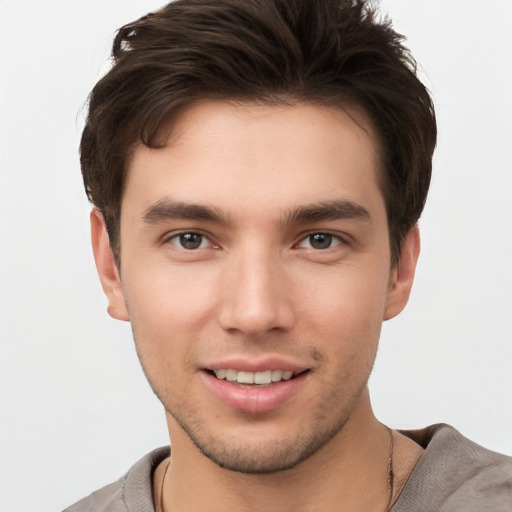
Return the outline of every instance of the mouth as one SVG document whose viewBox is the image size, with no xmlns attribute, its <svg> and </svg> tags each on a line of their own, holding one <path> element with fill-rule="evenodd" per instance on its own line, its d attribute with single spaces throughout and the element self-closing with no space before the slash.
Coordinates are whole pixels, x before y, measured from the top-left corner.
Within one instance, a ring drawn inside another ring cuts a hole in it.
<svg viewBox="0 0 512 512">
<path fill-rule="evenodd" d="M 276 359 L 272 361 L 270 357 L 267 361 L 251 362 L 244 360 L 219 362 L 203 369 L 202 374 L 207 388 L 228 408 L 246 413 L 265 413 L 285 406 L 293 401 L 307 385 L 313 369 Z"/>
<path fill-rule="evenodd" d="M 239 385 L 252 387 L 254 386 L 263 387 L 268 386 L 293 379 L 306 371 L 294 372 L 289 370 L 271 369 L 256 372 L 244 371 L 240 371 L 233 369 L 213 369 L 208 372 L 220 380 L 224 380 L 230 383 Z"/>
</svg>

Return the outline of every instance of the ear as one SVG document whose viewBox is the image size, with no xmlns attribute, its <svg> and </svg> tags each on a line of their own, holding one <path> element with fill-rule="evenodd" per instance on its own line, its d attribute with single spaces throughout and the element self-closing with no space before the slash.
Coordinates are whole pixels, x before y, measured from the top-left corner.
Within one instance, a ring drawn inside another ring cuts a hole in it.
<svg viewBox="0 0 512 512">
<path fill-rule="evenodd" d="M 388 320 L 399 314 L 405 307 L 408 301 L 414 278 L 416 266 L 420 251 L 420 239 L 418 226 L 414 226 L 409 232 L 404 240 L 399 260 L 391 275 L 390 284 L 386 306 L 384 320 Z"/>
<path fill-rule="evenodd" d="M 110 316 L 116 319 L 128 321 L 129 317 L 126 306 L 119 273 L 110 245 L 105 221 L 103 216 L 100 211 L 95 208 L 91 211 L 90 217 L 91 227 L 91 237 L 92 245 L 96 266 L 102 286 L 103 290 L 107 297 L 108 301 L 108 306 L 107 310 Z"/>
</svg>

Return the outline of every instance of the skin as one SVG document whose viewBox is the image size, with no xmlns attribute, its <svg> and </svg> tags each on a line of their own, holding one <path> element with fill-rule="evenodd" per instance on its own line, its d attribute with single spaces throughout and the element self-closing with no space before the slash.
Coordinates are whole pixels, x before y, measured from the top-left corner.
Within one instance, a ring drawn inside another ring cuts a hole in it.
<svg viewBox="0 0 512 512">
<path fill-rule="evenodd" d="M 115 265 L 102 217 L 96 210 L 91 214 L 93 247 L 100 277 L 109 301 L 109 314 L 132 324 L 138 354 L 149 381 L 165 408 L 173 448 L 162 497 L 166 510 L 358 510 L 383 510 L 388 500 L 387 482 L 388 432 L 374 417 L 366 384 L 375 359 L 382 322 L 397 315 L 407 304 L 419 251 L 418 231 L 414 227 L 405 240 L 399 264 L 391 269 L 387 215 L 379 184 L 378 146 L 371 124 L 361 112 L 335 110 L 309 105 L 286 106 L 236 105 L 222 101 L 205 101 L 189 107 L 174 120 L 167 145 L 159 150 L 137 146 L 130 166 L 121 207 L 121 270 Z M 260 411 L 257 400 L 248 400 L 244 410 L 228 405 L 213 392 L 211 369 L 251 365 L 291 365 L 303 372 L 292 394 L 270 410 Z M 403 482 L 421 454 L 420 448 L 396 434 L 394 464 Z M 185 233 L 198 247 L 183 246 Z M 159 467 L 156 490 L 165 477 Z"/>
</svg>

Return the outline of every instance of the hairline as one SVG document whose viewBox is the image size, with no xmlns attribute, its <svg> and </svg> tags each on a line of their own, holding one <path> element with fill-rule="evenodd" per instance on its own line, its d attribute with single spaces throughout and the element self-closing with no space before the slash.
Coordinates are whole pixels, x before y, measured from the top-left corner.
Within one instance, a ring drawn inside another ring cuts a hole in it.
<svg viewBox="0 0 512 512">
<path fill-rule="evenodd" d="M 196 97 L 182 103 L 177 108 L 158 124 L 147 144 L 140 135 L 135 141 L 127 147 L 122 179 L 122 185 L 119 192 L 116 215 L 117 221 L 114 245 L 110 244 L 117 266 L 121 269 L 121 210 L 133 158 L 137 149 L 143 146 L 156 150 L 165 148 L 172 144 L 174 132 L 173 125 L 183 113 L 202 103 L 215 101 L 226 102 L 236 107 L 240 107 L 256 105 L 264 107 L 280 106 L 292 108 L 302 106 L 311 106 L 346 114 L 370 139 L 374 151 L 376 182 L 385 204 L 385 208 L 392 267 L 399 261 L 401 245 L 394 249 L 393 238 L 388 209 L 388 193 L 387 158 L 384 138 L 379 129 L 368 108 L 356 99 L 350 98 L 348 94 L 346 100 L 337 99 L 322 100 L 311 97 L 289 94 L 279 94 L 263 96 L 228 96 L 209 94 L 198 94 Z M 129 124 L 135 123 L 132 119 Z"/>
</svg>

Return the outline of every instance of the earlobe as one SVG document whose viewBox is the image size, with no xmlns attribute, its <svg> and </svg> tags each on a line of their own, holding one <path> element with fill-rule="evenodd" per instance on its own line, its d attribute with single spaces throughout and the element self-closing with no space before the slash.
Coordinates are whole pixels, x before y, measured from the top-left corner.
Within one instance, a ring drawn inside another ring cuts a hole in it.
<svg viewBox="0 0 512 512">
<path fill-rule="evenodd" d="M 96 266 L 102 286 L 108 300 L 108 306 L 107 310 L 110 316 L 116 319 L 128 321 L 129 317 L 126 306 L 119 273 L 117 265 L 109 243 L 109 239 L 104 218 L 100 211 L 95 208 L 91 212 L 90 216 L 91 228 L 91 237 L 92 245 Z"/>
<path fill-rule="evenodd" d="M 399 314 L 405 307 L 408 301 L 414 279 L 415 271 L 420 249 L 420 239 L 418 226 L 414 226 L 409 232 L 404 241 L 400 256 L 400 260 L 392 272 L 390 284 L 384 317 L 384 320 L 388 320 Z"/>
</svg>

